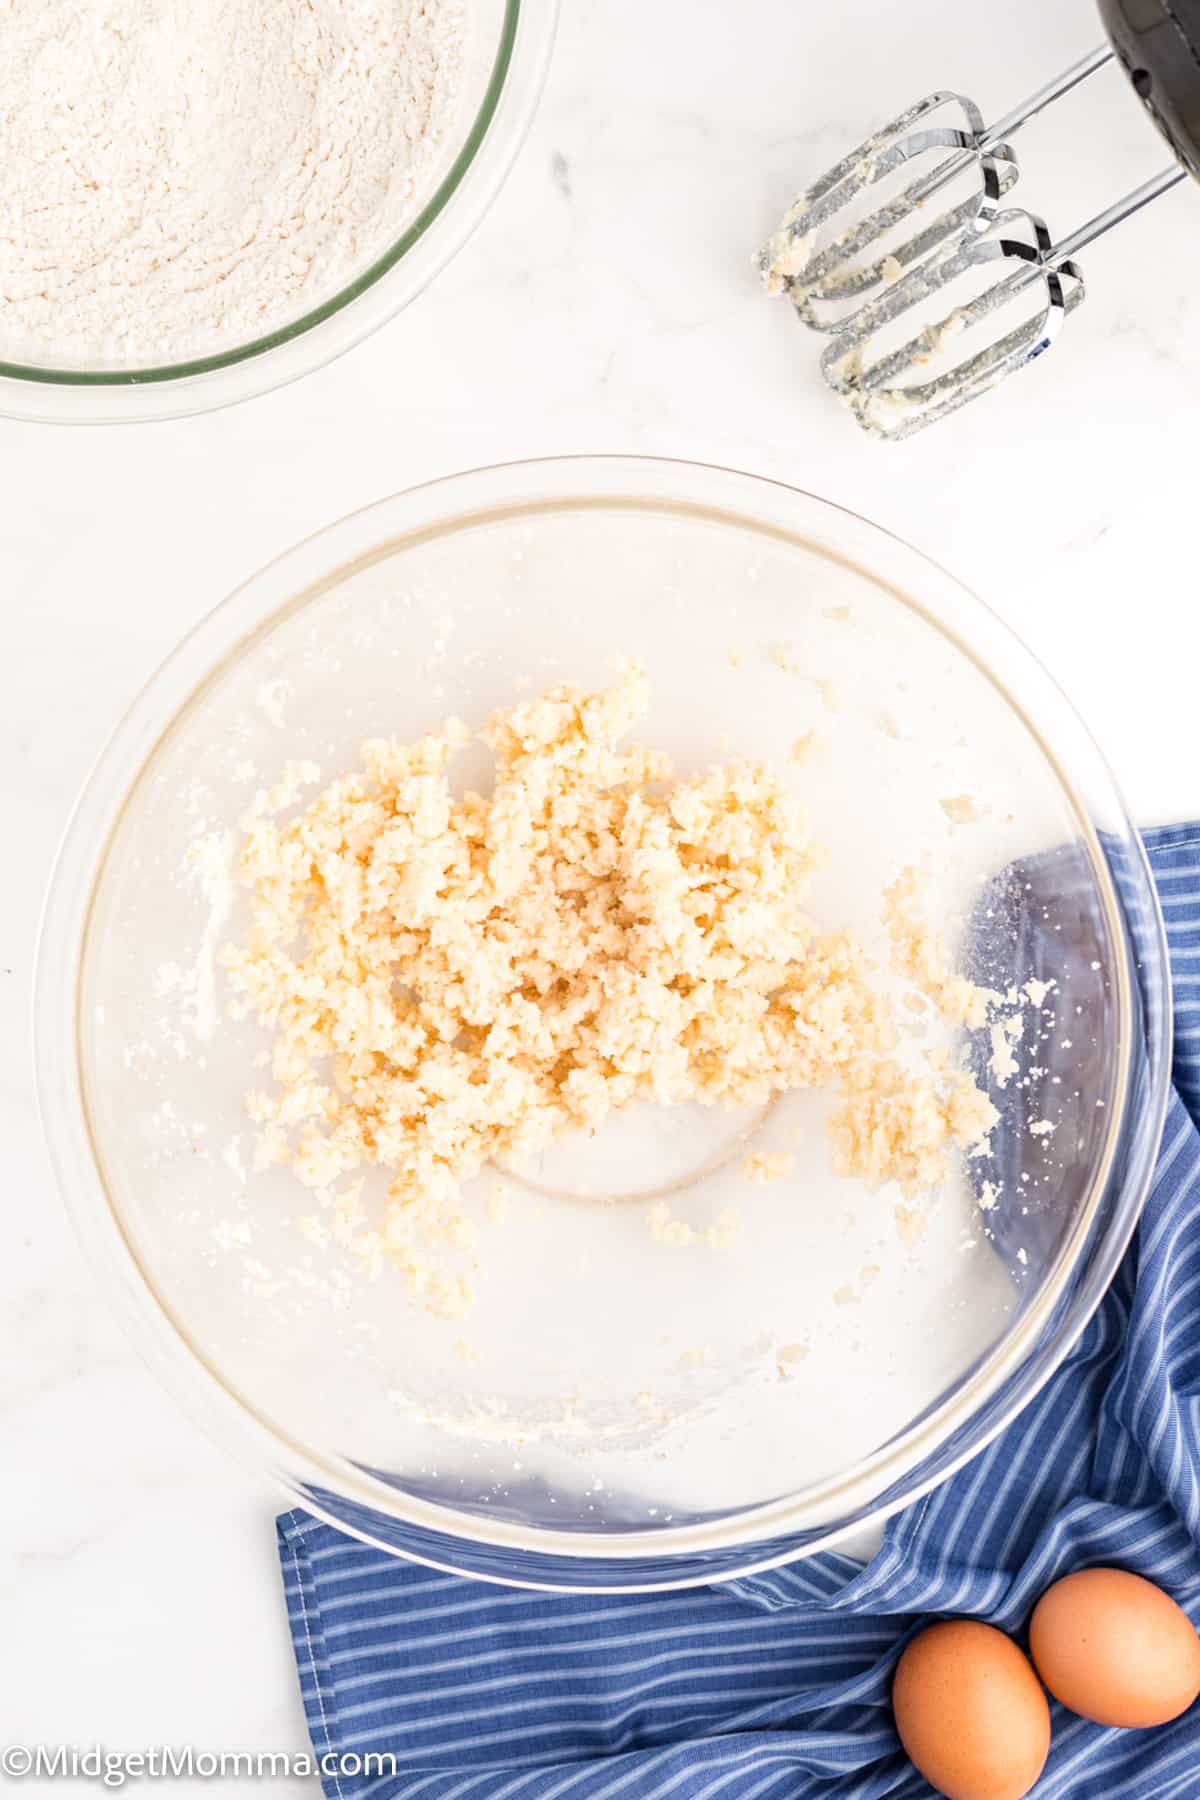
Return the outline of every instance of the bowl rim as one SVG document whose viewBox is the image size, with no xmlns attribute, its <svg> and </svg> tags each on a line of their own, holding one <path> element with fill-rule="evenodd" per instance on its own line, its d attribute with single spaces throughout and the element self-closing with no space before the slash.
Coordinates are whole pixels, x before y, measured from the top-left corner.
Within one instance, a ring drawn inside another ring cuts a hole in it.
<svg viewBox="0 0 1200 1800">
<path fill-rule="evenodd" d="M 148 1359 L 188 1411 L 207 1395 L 205 1423 L 227 1446 L 235 1436 L 260 1474 L 265 1464 L 304 1507 L 345 1532 L 347 1525 L 312 1499 L 313 1486 L 436 1536 L 561 1559 L 670 1559 L 758 1543 L 829 1524 L 803 1555 L 911 1503 L 984 1447 L 1045 1384 L 1087 1324 L 1128 1246 L 1151 1176 L 1169 1095 L 1171 1025 L 1166 934 L 1145 855 L 1101 753 L 1056 683 L 1000 617 L 940 565 L 863 516 L 779 481 L 710 464 L 618 454 L 534 459 L 445 476 L 377 501 L 310 535 L 260 569 L 196 624 L 141 688 L 94 764 L 71 813 L 54 865 L 40 929 L 34 987 L 34 1044 L 41 1115 L 55 1173 L 77 1233 L 104 1284 L 120 1289 L 126 1322 Z M 1069 722 L 1133 847 L 1153 958 L 1166 999 L 1149 1022 L 1152 1092 L 1141 1123 L 1133 1175 L 1122 1192 L 1120 1218 L 1098 1246 L 1082 1300 L 1035 1372 L 1028 1367 L 1091 1232 L 1127 1114 L 1134 1011 L 1128 971 L 1129 935 L 1096 834 L 1070 780 L 1009 688 L 913 594 L 796 523 L 781 534 L 843 562 L 914 609 L 987 674 L 1048 756 L 1091 845 L 1114 943 L 1121 946 L 1118 1081 L 1104 1159 L 1089 1200 L 1042 1291 L 953 1391 L 860 1462 L 811 1489 L 742 1509 L 713 1522 L 622 1533 L 567 1533 L 491 1520 L 402 1494 L 346 1460 L 298 1442 L 218 1374 L 148 1275 L 105 1187 L 100 1149 L 90 1131 L 79 1041 L 79 1002 L 93 901 L 120 818 L 164 738 L 220 671 L 285 612 L 304 605 L 366 560 L 394 554 L 407 543 L 505 515 L 585 504 L 692 510 L 769 530 L 767 502 L 858 536 L 938 583 L 979 627 L 1003 639 L 1029 676 Z M 973 1437 L 969 1427 L 1009 1382 L 1018 1390 Z M 958 1434 L 967 1439 L 924 1480 L 920 1469 Z M 743 1574 L 791 1559 L 787 1550 L 746 1563 Z M 830 1524 L 828 1505 L 841 1492 L 847 1508 Z M 396 1546 L 351 1526 L 351 1533 L 392 1552 Z M 323 572 L 295 578 L 319 552 Z M 719 490 L 721 503 L 695 498 L 696 488 Z M 358 556 L 331 555 L 353 538 Z M 894 1499 L 892 1485 L 916 1474 Z"/>
<path fill-rule="evenodd" d="M 232 404 L 304 376 L 344 353 L 396 315 L 453 259 L 488 212 L 527 135 L 544 84 L 557 26 L 559 0 L 498 0 L 502 9 L 495 47 L 482 96 L 450 164 L 414 218 L 368 266 L 318 304 L 282 326 L 216 352 L 163 362 L 101 367 L 68 367 L 0 355 L 0 415 L 40 422 L 110 423 L 169 418 Z M 399 277 L 406 269 L 412 278 L 406 286 Z"/>
</svg>

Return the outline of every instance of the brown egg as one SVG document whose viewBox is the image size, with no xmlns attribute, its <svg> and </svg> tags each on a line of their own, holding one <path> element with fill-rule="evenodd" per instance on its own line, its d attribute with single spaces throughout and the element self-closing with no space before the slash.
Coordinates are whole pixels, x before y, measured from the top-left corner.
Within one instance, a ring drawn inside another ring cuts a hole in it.
<svg viewBox="0 0 1200 1800">
<path fill-rule="evenodd" d="M 936 1622 L 908 1644 L 897 1665 L 892 1694 L 896 1726 L 906 1753 L 925 1779 L 948 1800 L 1020 1800 L 1035 1784 L 1045 1764 L 1050 1742 L 1049 1708 L 1036 1674 L 1022 1651 L 999 1630 L 971 1620 Z"/>
<path fill-rule="evenodd" d="M 1147 1728 L 1173 1719 L 1188 1709 L 1200 1693 L 1200 1638 L 1185 1614 L 1161 1589 L 1135 1574 L 1111 1568 L 1093 1568 L 1068 1575 L 1049 1588 L 1035 1607 L 1030 1624 L 1030 1652 L 1048 1690 L 1069 1709 L 1103 1725 Z"/>
</svg>

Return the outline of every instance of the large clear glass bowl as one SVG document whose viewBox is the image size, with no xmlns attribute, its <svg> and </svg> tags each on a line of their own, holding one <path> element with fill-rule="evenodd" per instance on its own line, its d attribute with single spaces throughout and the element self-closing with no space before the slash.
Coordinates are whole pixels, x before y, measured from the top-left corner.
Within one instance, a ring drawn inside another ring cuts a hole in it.
<svg viewBox="0 0 1200 1800">
<path fill-rule="evenodd" d="M 47 423 L 106 424 L 160 420 L 219 408 L 277 388 L 332 361 L 383 325 L 418 295 L 460 249 L 490 207 L 529 128 L 548 67 L 559 0 L 471 0 L 465 11 L 462 86 L 456 120 L 429 175 L 420 208 L 396 241 L 346 285 L 259 338 L 164 366 L 114 366 L 46 356 L 35 361 L 8 347 L 0 330 L 0 415 Z"/>
<path fill-rule="evenodd" d="M 189 1409 L 305 1506 L 387 1550 L 501 1582 L 632 1589 L 699 1582 L 802 1555 L 909 1503 L 979 1449 L 1043 1384 L 1092 1313 L 1130 1239 L 1151 1171 L 1168 1087 L 1170 1012 L 1162 925 L 1141 848 L 1102 759 L 1057 687 L 997 619 L 941 569 L 873 525 L 791 488 L 718 469 L 635 458 L 577 458 L 477 471 L 391 498 L 320 533 L 254 577 L 195 630 L 139 697 L 103 755 L 69 826 L 48 903 L 36 990 L 39 1085 L 54 1160 L 82 1238 L 152 1361 Z M 226 1020 L 217 951 L 245 922 L 221 873 L 251 795 L 297 757 L 342 771 L 368 735 L 415 736 L 453 713 L 472 721 L 563 676 L 599 683 L 628 654 L 646 662 L 655 694 L 643 735 L 690 769 L 732 752 L 769 758 L 798 789 L 830 854 L 808 904 L 885 961 L 880 892 L 904 865 L 927 859 L 932 916 L 965 968 L 999 989 L 1052 982 L 1026 1003 L 1017 1077 L 999 1087 L 984 1042 L 965 1047 L 1003 1114 L 987 1162 L 965 1161 L 913 1230 L 895 1198 L 830 1174 L 821 1094 L 793 1094 L 762 1115 L 652 1108 L 614 1116 L 593 1139 L 568 1139 L 514 1179 L 507 1222 L 487 1218 L 494 1173 L 467 1186 L 463 1204 L 479 1221 L 483 1278 L 476 1312 L 458 1323 L 433 1317 L 300 1232 L 313 1203 L 287 1169 L 256 1170 L 243 1097 L 257 1077 L 258 1028 Z M 667 1192 L 676 1215 L 700 1228 L 734 1205 L 744 1229 L 731 1247 L 662 1245 L 646 1228 L 650 1197 Z M 788 1175 L 763 1189 L 744 1179 L 748 1152 L 783 1147 L 796 1159 Z M 810 729 L 818 735 L 803 762 L 788 751 Z"/>
</svg>

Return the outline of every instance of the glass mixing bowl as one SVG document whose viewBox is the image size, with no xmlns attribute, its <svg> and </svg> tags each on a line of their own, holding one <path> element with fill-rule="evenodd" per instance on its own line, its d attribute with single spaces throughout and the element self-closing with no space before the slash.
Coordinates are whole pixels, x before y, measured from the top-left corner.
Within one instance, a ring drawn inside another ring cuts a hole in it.
<svg viewBox="0 0 1200 1800">
<path fill-rule="evenodd" d="M 1056 686 L 989 611 L 923 556 L 864 521 L 787 487 L 718 469 L 642 459 L 578 458 L 485 470 L 414 489 L 308 539 L 220 605 L 148 684 L 105 751 L 70 824 L 47 905 L 37 989 L 39 1086 L 55 1164 L 82 1237 L 152 1360 L 186 1405 L 304 1506 L 384 1549 L 485 1578 L 535 1585 L 630 1589 L 700 1582 L 799 1556 L 910 1502 L 978 1450 L 1043 1384 L 1092 1313 L 1130 1238 L 1151 1172 L 1168 1086 L 1170 1015 L 1162 926 L 1144 858 L 1103 761 Z M 990 1158 L 967 1161 L 913 1224 L 892 1195 L 831 1174 L 824 1141 L 825 1096 L 793 1093 L 763 1112 L 633 1108 L 504 1179 L 510 1216 L 489 1220 L 494 1169 L 465 1188 L 485 1271 L 476 1310 L 462 1322 L 436 1318 L 299 1228 L 314 1202 L 287 1169 L 256 1170 L 244 1100 L 264 1041 L 256 1026 L 226 1020 L 217 951 L 245 925 L 229 862 L 249 799 L 297 757 L 346 770 L 369 735 L 417 736 L 453 713 L 471 722 L 562 677 L 599 683 L 629 654 L 647 664 L 654 690 L 641 736 L 691 769 L 731 753 L 769 759 L 798 790 L 829 853 L 808 905 L 886 962 L 880 891 L 904 865 L 927 858 L 933 918 L 965 970 L 1002 989 L 1030 984 L 1014 1078 L 999 1086 L 984 1041 L 965 1048 L 1002 1113 Z M 735 1205 L 744 1229 L 727 1249 L 655 1242 L 646 1211 L 665 1192 L 676 1217 L 701 1228 Z M 746 1155 L 785 1147 L 794 1163 L 768 1188 L 745 1180 Z M 817 734 L 803 762 L 788 753 L 809 730 Z"/>
<path fill-rule="evenodd" d="M 421 208 L 394 243 L 348 285 L 263 337 L 169 366 L 82 366 L 62 359 L 42 358 L 36 363 L 7 347 L 0 331 L 0 414 L 43 423 L 106 424 L 159 420 L 220 408 L 281 386 L 332 361 L 383 325 L 418 295 L 460 249 L 490 207 L 529 128 L 547 71 L 559 0 L 471 0 L 466 10 L 462 87 L 456 121 L 431 172 Z"/>
</svg>

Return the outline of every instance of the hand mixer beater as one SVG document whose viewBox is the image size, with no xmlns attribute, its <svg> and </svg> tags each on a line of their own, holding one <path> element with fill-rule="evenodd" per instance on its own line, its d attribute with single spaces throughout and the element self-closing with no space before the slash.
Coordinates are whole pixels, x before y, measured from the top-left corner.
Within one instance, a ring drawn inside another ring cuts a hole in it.
<svg viewBox="0 0 1200 1800">
<path fill-rule="evenodd" d="M 897 116 L 799 196 L 759 258 L 768 291 L 787 295 L 803 323 L 828 337 L 821 359 L 823 375 L 871 435 L 902 440 L 979 396 L 1050 347 L 1063 321 L 1085 297 L 1075 254 L 1200 167 L 1200 0 L 1097 0 L 1108 41 L 989 127 L 972 100 L 950 91 L 934 92 Z M 1019 171 L 1010 140 L 1019 128 L 1115 57 L 1178 160 L 1057 242 L 1036 213 L 1003 205 Z"/>
</svg>

